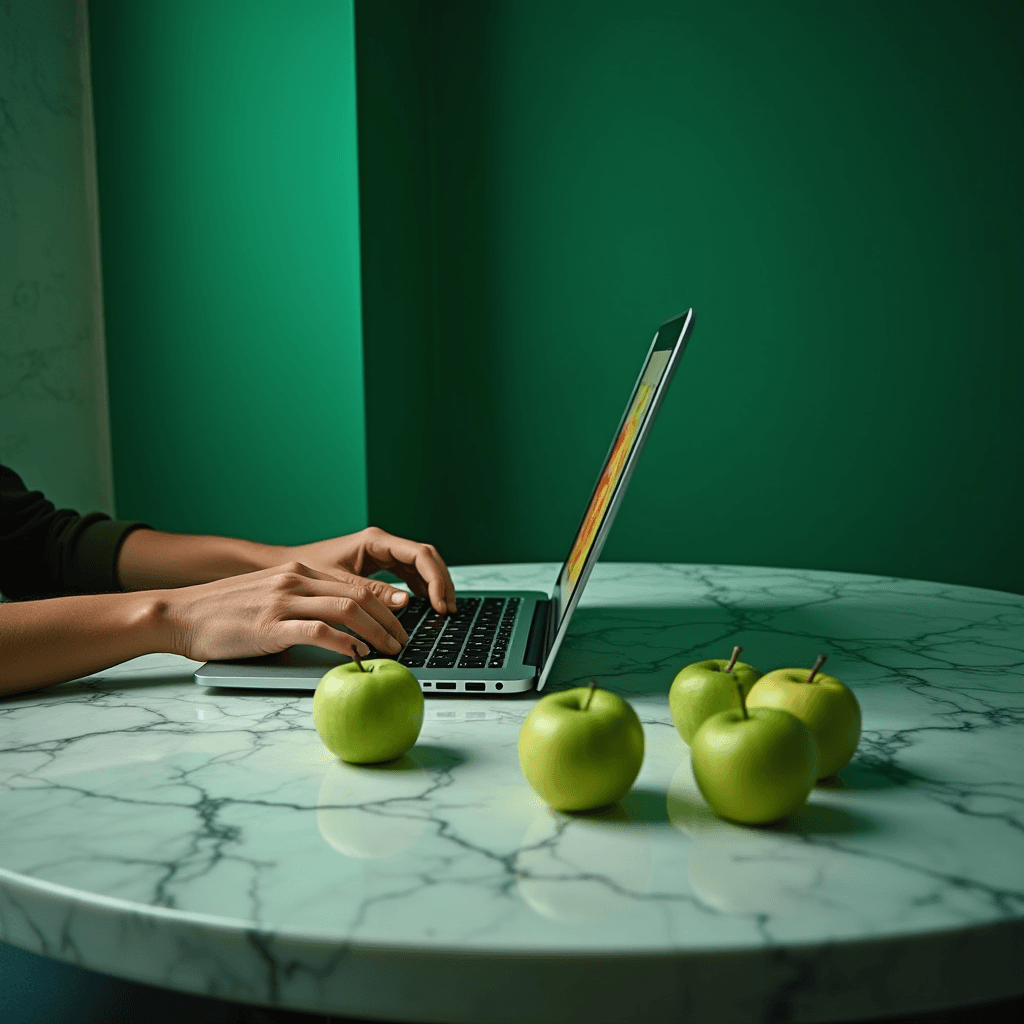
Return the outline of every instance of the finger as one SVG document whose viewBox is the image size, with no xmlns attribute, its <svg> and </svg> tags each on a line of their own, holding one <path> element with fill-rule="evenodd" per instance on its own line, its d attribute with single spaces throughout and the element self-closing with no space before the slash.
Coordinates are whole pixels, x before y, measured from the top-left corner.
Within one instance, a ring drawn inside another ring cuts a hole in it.
<svg viewBox="0 0 1024 1024">
<path fill-rule="evenodd" d="M 339 570 L 333 575 L 340 581 L 355 586 L 364 588 L 374 595 L 374 597 L 384 605 L 400 610 L 408 601 L 408 594 L 403 590 L 394 587 L 382 580 L 375 580 L 349 573 L 343 570 Z"/>
<path fill-rule="evenodd" d="M 352 590 L 367 592 L 372 601 L 366 605 L 371 613 L 395 638 L 400 645 L 409 642 L 409 635 L 385 604 L 397 607 L 405 604 L 410 599 L 408 594 L 388 585 L 382 580 L 369 580 L 342 569 L 330 573 L 299 562 L 290 562 L 275 569 L 279 572 L 293 572 L 306 578 L 332 584 L 343 584 Z M 337 593 L 311 587 L 306 592 L 312 594 Z M 342 596 L 356 596 L 347 591 Z"/>
<path fill-rule="evenodd" d="M 353 574 L 343 569 L 320 570 L 297 562 L 291 566 L 285 567 L 314 579 L 343 582 L 356 586 L 364 587 L 372 592 L 377 599 L 386 605 L 400 608 L 408 602 L 408 594 L 404 591 L 396 588 L 381 580 L 374 580 Z"/>
<path fill-rule="evenodd" d="M 372 598 L 367 599 L 376 605 L 382 615 L 389 616 L 395 624 L 396 631 L 402 633 L 403 639 L 390 632 L 354 598 L 331 595 L 298 596 L 293 604 L 290 613 L 293 617 L 305 619 L 316 618 L 328 623 L 342 623 L 380 651 L 396 655 L 407 638 L 404 630 L 390 612 Z"/>
<path fill-rule="evenodd" d="M 427 582 L 433 607 L 441 614 L 457 611 L 455 590 L 446 565 L 438 552 L 430 545 L 425 545 L 417 554 L 415 565 L 419 573 Z"/>
<path fill-rule="evenodd" d="M 317 646 L 330 651 L 351 657 L 366 658 L 370 653 L 370 647 L 357 637 L 335 628 L 320 620 L 308 620 L 292 619 L 280 621 L 272 632 L 273 639 L 281 641 L 284 646 L 292 646 L 297 644 Z"/>
<path fill-rule="evenodd" d="M 457 610 L 457 602 L 455 586 L 446 564 L 437 552 L 437 559 L 441 568 L 445 583 L 445 598 L 448 610 L 454 614 Z"/>
<path fill-rule="evenodd" d="M 361 608 L 374 620 L 381 625 L 401 646 L 408 642 L 409 638 L 407 632 L 395 615 L 375 594 L 372 587 L 367 585 L 371 582 L 359 577 L 355 577 L 355 582 L 347 596 L 357 601 Z"/>
<path fill-rule="evenodd" d="M 429 597 L 432 605 L 439 614 L 457 610 L 455 591 L 447 566 L 436 549 L 431 545 L 418 543 L 400 538 L 388 537 L 389 554 L 393 563 L 391 569 L 407 582 L 412 590 L 420 596 Z M 380 558 L 380 552 L 374 552 L 375 557 Z"/>
<path fill-rule="evenodd" d="M 442 581 L 436 580 L 425 581 L 420 573 L 416 568 L 409 566 L 404 568 L 396 566 L 392 569 L 396 574 L 403 578 L 413 592 L 419 596 L 428 599 L 435 612 L 441 615 L 447 614 L 449 609 L 447 599 Z"/>
<path fill-rule="evenodd" d="M 357 601 L 363 610 L 375 621 L 383 627 L 389 636 L 393 637 L 401 647 L 409 641 L 408 633 L 392 611 L 374 594 L 373 588 L 364 586 L 367 581 L 362 580 L 356 592 L 366 594 L 365 599 Z"/>
</svg>

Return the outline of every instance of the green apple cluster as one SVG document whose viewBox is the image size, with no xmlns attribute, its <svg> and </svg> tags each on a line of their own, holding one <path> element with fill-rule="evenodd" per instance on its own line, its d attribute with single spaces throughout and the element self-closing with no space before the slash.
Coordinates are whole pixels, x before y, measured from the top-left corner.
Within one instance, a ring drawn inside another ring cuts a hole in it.
<svg viewBox="0 0 1024 1024">
<path fill-rule="evenodd" d="M 371 764 L 395 760 L 414 746 L 421 730 L 424 714 L 424 697 L 418 681 L 406 667 L 391 659 L 375 659 L 364 662 L 357 658 L 351 662 L 333 667 L 320 679 L 313 698 L 312 715 L 319 736 L 329 750 L 344 761 L 356 764 Z"/>
<path fill-rule="evenodd" d="M 812 669 L 780 669 L 762 676 L 753 666 L 737 661 L 742 649 L 736 646 L 730 659 L 711 659 L 686 666 L 675 677 L 668 696 L 672 718 L 681 737 L 690 745 L 694 775 L 704 797 L 719 816 L 744 823 L 762 824 L 781 819 L 803 804 L 817 780 L 834 774 L 853 757 L 861 732 L 861 709 L 852 692 L 837 679 L 818 672 L 826 657 L 820 656 Z M 644 732 L 638 717 L 629 702 L 592 684 L 548 695 L 537 701 L 520 730 L 517 750 L 522 771 L 535 792 L 556 811 L 587 811 L 614 804 L 627 794 L 638 776 L 644 757 Z M 382 763 L 398 758 L 416 744 L 424 717 L 424 697 L 416 677 L 400 663 L 387 659 L 355 660 L 330 669 L 319 682 L 313 699 L 312 718 L 324 745 L 341 760 L 356 764 Z"/>
<path fill-rule="evenodd" d="M 821 654 L 812 668 L 783 668 L 762 675 L 752 666 L 737 661 L 742 648 L 736 647 L 730 660 L 715 659 L 686 666 L 676 675 L 669 693 L 670 712 L 680 736 L 690 745 L 694 776 L 705 799 L 718 815 L 747 824 L 763 824 L 781 819 L 803 805 L 816 781 L 833 775 L 851 760 L 859 742 L 862 721 L 859 703 L 849 688 L 837 679 L 819 672 L 826 658 Z"/>
</svg>

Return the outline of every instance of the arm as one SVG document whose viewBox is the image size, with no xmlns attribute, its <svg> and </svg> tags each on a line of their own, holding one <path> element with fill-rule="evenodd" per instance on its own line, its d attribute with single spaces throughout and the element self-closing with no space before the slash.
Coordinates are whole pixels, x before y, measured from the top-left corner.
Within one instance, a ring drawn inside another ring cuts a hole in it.
<svg viewBox="0 0 1024 1024">
<path fill-rule="evenodd" d="M 78 594 L 106 593 L 120 589 L 115 578 L 115 567 L 119 548 L 126 536 L 145 524 L 129 521 L 114 521 L 102 513 L 79 514 L 71 509 L 58 509 L 39 491 L 29 490 L 19 476 L 8 467 L 0 465 L 0 591 L 9 599 L 36 599 Z"/>
<path fill-rule="evenodd" d="M 293 561 L 281 566 L 192 586 L 132 593 L 73 596 L 0 605 L 0 697 L 78 678 L 147 653 L 169 652 L 200 661 L 251 657 L 276 653 L 296 644 L 311 644 L 345 655 L 368 656 L 368 644 L 330 623 L 345 625 L 381 651 L 396 654 L 409 636 L 364 580 L 348 582 Z"/>
<path fill-rule="evenodd" d="M 84 676 L 141 655 L 169 650 L 163 603 L 155 594 L 99 594 L 0 604 L 0 697 Z"/>
<path fill-rule="evenodd" d="M 445 563 L 432 545 L 405 540 L 373 527 L 349 535 L 293 547 L 263 544 L 224 537 L 184 535 L 160 532 L 136 521 L 114 521 L 100 512 L 82 516 L 69 509 L 58 510 L 40 491 L 29 491 L 19 476 L 7 467 L 0 465 L 0 589 L 6 597 L 18 599 L 185 587 L 297 561 L 358 585 L 367 586 L 383 601 L 398 608 L 407 601 L 404 593 L 380 581 L 361 582 L 362 578 L 384 569 L 394 572 L 419 596 L 428 597 L 439 615 L 456 609 L 455 592 Z"/>
<path fill-rule="evenodd" d="M 187 586 L 268 568 L 295 561 L 351 582 L 368 586 L 381 601 L 399 608 L 406 600 L 405 593 L 381 581 L 367 581 L 363 578 L 383 569 L 395 573 L 408 584 L 413 593 L 428 598 L 439 615 L 456 609 L 455 591 L 447 566 L 434 546 L 393 536 L 373 526 L 349 535 L 293 547 L 262 544 L 244 540 L 212 536 L 180 535 L 139 528 L 125 536 L 117 558 L 117 576 L 122 587 L 129 591 Z"/>
<path fill-rule="evenodd" d="M 133 591 L 180 587 L 203 583 L 273 567 L 290 561 L 287 548 L 226 537 L 172 534 L 149 529 L 136 529 L 123 540 L 117 560 L 117 577 L 124 590 Z"/>
<path fill-rule="evenodd" d="M 392 566 L 416 593 L 430 596 L 438 612 L 455 603 L 448 570 L 433 547 L 402 540 L 372 528 L 346 537 L 290 548 L 219 537 L 164 534 L 134 522 L 116 522 L 98 512 L 84 517 L 70 510 L 58 510 L 39 492 L 31 492 L 12 470 L 0 465 L 0 587 L 8 597 L 38 599 L 0 605 L 0 697 L 80 677 L 147 653 L 170 652 L 203 661 L 274 654 L 294 644 L 312 644 L 346 655 L 370 653 L 366 643 L 332 624 L 344 625 L 383 652 L 397 653 L 409 637 L 390 609 L 404 606 L 407 596 L 384 582 L 361 577 Z"/>
</svg>

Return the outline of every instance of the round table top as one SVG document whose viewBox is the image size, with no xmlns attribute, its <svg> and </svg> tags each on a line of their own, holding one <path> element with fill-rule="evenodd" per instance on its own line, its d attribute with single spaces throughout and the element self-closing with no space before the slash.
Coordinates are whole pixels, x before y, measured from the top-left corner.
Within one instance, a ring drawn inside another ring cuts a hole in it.
<svg viewBox="0 0 1024 1024">
<path fill-rule="evenodd" d="M 387 767 L 343 765 L 322 746 L 311 720 L 312 693 L 212 690 L 193 683 L 194 662 L 170 655 L 150 655 L 87 678 L 0 701 L 0 939 L 118 977 L 227 999 L 335 1014 L 410 1021 L 617 1021 L 710 1020 L 845 1020 L 999 999 L 1024 992 L 1024 597 L 1000 592 L 873 576 L 746 567 L 599 563 L 557 661 L 549 691 L 595 679 L 631 702 L 643 723 L 647 754 L 631 794 L 608 812 L 570 816 L 548 810 L 526 783 L 518 764 L 516 737 L 537 693 L 498 698 L 428 695 L 422 735 L 411 753 Z M 863 734 L 855 759 L 782 824 L 761 829 L 730 824 L 713 816 L 693 782 L 688 748 L 673 728 L 666 697 L 675 672 L 689 662 L 728 655 L 735 643 L 760 670 L 808 664 L 825 652 L 828 672 L 850 685 L 863 708 Z M 551 589 L 558 566 L 539 564 L 454 568 L 456 587 Z"/>
</svg>

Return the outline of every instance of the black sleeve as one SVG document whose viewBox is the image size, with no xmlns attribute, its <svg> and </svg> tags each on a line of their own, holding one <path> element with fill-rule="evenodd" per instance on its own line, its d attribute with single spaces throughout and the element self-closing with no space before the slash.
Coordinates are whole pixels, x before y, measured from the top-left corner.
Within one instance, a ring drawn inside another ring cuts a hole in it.
<svg viewBox="0 0 1024 1024">
<path fill-rule="evenodd" d="M 116 570 L 117 556 L 124 539 L 133 529 L 148 528 L 144 523 L 113 520 L 102 512 L 81 516 L 70 509 L 59 510 L 38 491 L 28 491 L 19 475 L 0 464 L 0 593 L 12 600 L 120 591 Z"/>
</svg>

